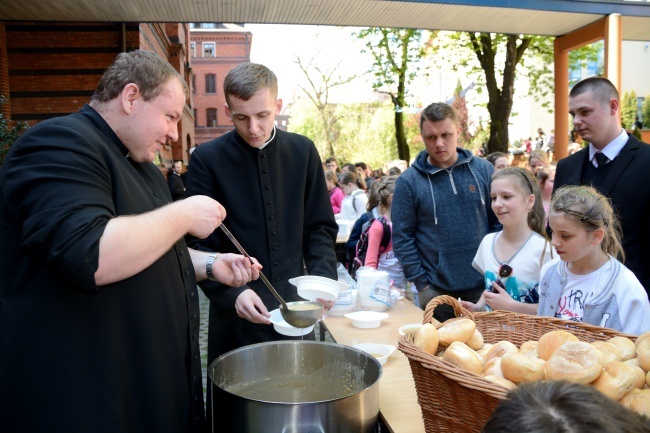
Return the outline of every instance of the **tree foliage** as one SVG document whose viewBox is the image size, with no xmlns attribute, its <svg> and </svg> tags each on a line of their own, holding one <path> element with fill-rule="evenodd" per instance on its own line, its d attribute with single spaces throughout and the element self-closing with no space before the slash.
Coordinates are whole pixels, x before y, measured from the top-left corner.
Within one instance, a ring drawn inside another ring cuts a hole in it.
<svg viewBox="0 0 650 433">
<path fill-rule="evenodd" d="M 398 158 L 394 131 L 392 103 L 384 102 L 371 103 L 337 104 L 335 110 L 337 134 L 336 151 L 335 155 L 340 165 L 347 162 L 353 162 L 363 161 L 375 168 L 383 166 L 387 162 Z M 314 141 L 322 159 L 330 156 L 322 130 L 317 109 L 310 101 L 303 99 L 291 105 L 291 120 L 289 127 L 292 132 L 297 132 L 310 138 Z M 407 115 L 405 129 L 407 133 L 407 139 L 415 143 L 411 149 L 421 150 L 422 146 L 418 147 L 416 138 L 419 130 L 414 115 Z"/>
<path fill-rule="evenodd" d="M 467 145 L 472 141 L 472 136 L 469 132 L 469 113 L 464 95 L 461 95 L 463 89 L 460 80 L 458 80 L 451 105 L 458 115 L 460 131 L 459 138 L 460 143 L 463 147 Z"/>
<path fill-rule="evenodd" d="M 636 119 L 637 113 L 637 98 L 635 90 L 630 92 L 625 92 L 622 99 L 621 104 L 621 118 L 624 129 L 633 129 L 634 123 Z"/>
<path fill-rule="evenodd" d="M 0 96 L 0 166 L 3 164 L 5 157 L 11 146 L 18 138 L 22 132 L 28 128 L 28 124 L 25 122 L 13 122 L 4 116 L 2 110 L 7 102 L 5 96 Z"/>
<path fill-rule="evenodd" d="M 389 95 L 394 108 L 394 122 L 396 146 L 399 159 L 410 161 L 410 151 L 404 127 L 404 111 L 409 84 L 419 71 L 419 61 L 423 53 L 422 30 L 412 29 L 378 28 L 372 27 L 361 30 L 355 34 L 360 39 L 364 40 L 366 47 L 373 57 L 374 62 L 369 72 L 374 77 L 373 88 L 378 92 Z"/>
<path fill-rule="evenodd" d="M 335 106 L 329 103 L 329 99 L 330 91 L 335 87 L 347 84 L 355 79 L 356 75 L 344 77 L 339 73 L 341 62 L 330 66 L 320 66 L 314 61 L 321 57 L 320 53 L 316 53 L 307 61 L 297 56 L 294 61 L 302 71 L 307 80 L 308 86 L 299 86 L 312 102 L 318 111 L 324 136 L 327 153 L 331 156 L 337 154 L 335 146 L 337 129 L 336 126 L 337 119 L 335 115 Z"/>
<path fill-rule="evenodd" d="M 650 128 L 650 95 L 646 95 L 643 102 L 642 109 L 642 121 L 645 128 Z"/>
</svg>

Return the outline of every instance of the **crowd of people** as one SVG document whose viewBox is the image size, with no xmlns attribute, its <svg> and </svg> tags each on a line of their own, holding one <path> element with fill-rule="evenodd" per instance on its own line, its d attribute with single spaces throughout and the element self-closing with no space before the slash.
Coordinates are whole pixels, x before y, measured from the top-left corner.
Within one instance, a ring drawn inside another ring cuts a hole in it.
<svg viewBox="0 0 650 433">
<path fill-rule="evenodd" d="M 184 183 L 176 167 L 169 182 L 152 162 L 161 146 L 176 139 L 188 91 L 183 79 L 168 63 L 153 53 L 138 50 L 120 54 L 102 77 L 89 104 L 70 116 L 45 121 L 27 131 L 12 147 L 0 172 L 0 251 L 3 280 L 0 295 L 0 390 L 0 418 L 6 431 L 135 432 L 204 432 L 211 426 L 204 411 L 198 341 L 199 318 L 197 284 L 210 300 L 208 324 L 208 363 L 230 350 L 251 344 L 290 338 L 274 332 L 269 317 L 279 303 L 258 280 L 261 269 L 287 302 L 301 299 L 288 279 L 307 274 L 337 279 L 337 219 L 356 222 L 347 246 L 352 255 L 357 237 L 367 231 L 367 265 L 388 272 L 395 287 L 411 283 L 422 308 L 437 295 L 452 295 L 473 310 L 506 309 L 585 322 L 635 334 L 650 330 L 650 259 L 650 190 L 637 187 L 650 182 L 650 148 L 622 131 L 618 122 L 619 98 L 615 88 L 605 78 L 586 79 L 572 88 L 569 105 L 576 130 L 591 145 L 551 167 L 543 152 L 530 151 L 527 168 L 508 167 L 503 155 L 481 158 L 458 146 L 459 120 L 452 106 L 433 102 L 421 112 L 420 130 L 425 146 L 410 167 L 377 176 L 365 162 L 340 167 L 332 156 L 323 163 L 311 139 L 275 128 L 274 119 L 282 107 L 276 75 L 264 65 L 243 62 L 228 73 L 224 80 L 225 110 L 235 129 L 194 149 Z M 219 228 L 223 222 L 253 258 L 244 257 Z M 219 410 L 222 394 L 208 394 L 208 410 Z M 450 312 L 441 310 L 435 316 L 442 321 Z M 327 310 L 334 304 L 321 300 Z"/>
</svg>

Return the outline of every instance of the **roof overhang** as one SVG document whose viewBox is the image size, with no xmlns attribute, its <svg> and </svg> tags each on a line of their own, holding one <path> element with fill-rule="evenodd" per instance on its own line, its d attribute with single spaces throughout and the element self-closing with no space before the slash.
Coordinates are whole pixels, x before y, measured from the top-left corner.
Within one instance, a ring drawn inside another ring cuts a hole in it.
<svg viewBox="0 0 650 433">
<path fill-rule="evenodd" d="M 461 31 L 474 31 L 516 34 L 563 35 L 615 13 L 623 15 L 623 40 L 650 40 L 650 2 L 646 0 L 464 0 L 447 1 L 415 0 L 402 1 L 392 0 L 96 0 L 1 0 L 0 5 L 0 21 L 121 22 L 216 22 L 395 27 Z"/>
</svg>

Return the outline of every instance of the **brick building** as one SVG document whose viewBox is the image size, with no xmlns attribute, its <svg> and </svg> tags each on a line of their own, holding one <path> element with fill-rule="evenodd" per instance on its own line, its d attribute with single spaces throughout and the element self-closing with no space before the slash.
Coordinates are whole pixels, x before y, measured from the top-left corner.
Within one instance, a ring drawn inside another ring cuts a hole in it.
<svg viewBox="0 0 650 433">
<path fill-rule="evenodd" d="M 205 143 L 228 132 L 233 129 L 233 124 L 224 112 L 225 97 L 223 91 L 223 81 L 228 72 L 238 64 L 250 61 L 252 34 L 243 27 L 235 24 L 201 23 L 190 23 L 190 50 L 193 78 L 195 134 L 197 144 Z"/>
<path fill-rule="evenodd" d="M 188 49 L 189 29 L 186 24 L 172 23 L 80 23 L 8 22 L 0 24 L 0 95 L 6 96 L 9 103 L 4 108 L 3 114 L 15 121 L 25 121 L 31 125 L 43 120 L 76 112 L 87 103 L 104 71 L 113 61 L 118 53 L 138 49 L 142 49 L 155 52 L 170 62 L 187 82 L 191 84 L 190 58 Z M 176 158 L 187 162 L 189 156 L 188 149 L 194 145 L 194 115 L 191 94 L 185 106 L 182 120 L 179 124 L 179 140 L 163 148 L 156 162 L 164 172 Z"/>
</svg>

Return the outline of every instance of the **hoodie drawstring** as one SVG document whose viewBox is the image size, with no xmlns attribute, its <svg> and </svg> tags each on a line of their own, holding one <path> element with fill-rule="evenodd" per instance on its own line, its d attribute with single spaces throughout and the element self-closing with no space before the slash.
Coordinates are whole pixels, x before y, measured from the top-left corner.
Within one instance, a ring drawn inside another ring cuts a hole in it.
<svg viewBox="0 0 650 433">
<path fill-rule="evenodd" d="M 431 178 L 431 174 L 427 173 L 427 178 L 429 183 L 432 200 L 433 204 L 434 212 L 434 220 L 436 226 L 438 222 L 437 218 L 437 214 L 436 203 Z"/>
</svg>

